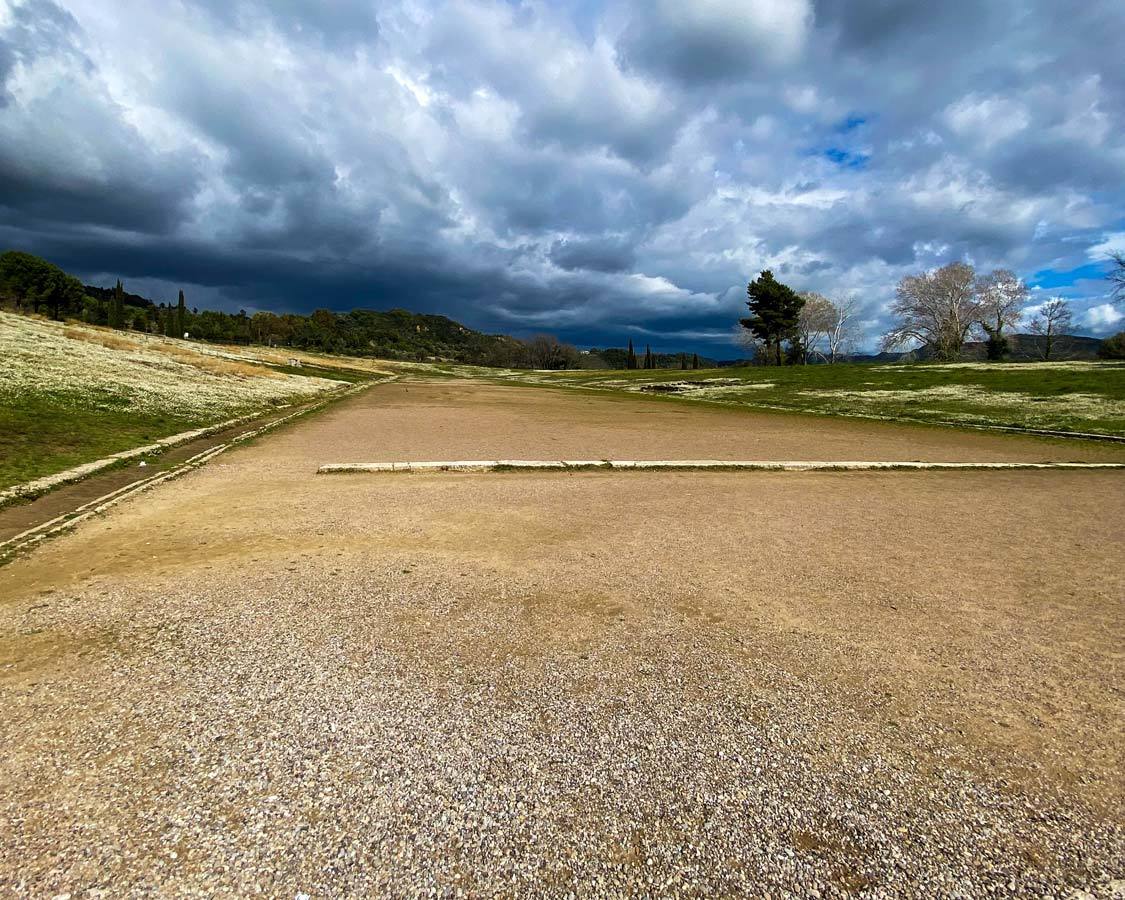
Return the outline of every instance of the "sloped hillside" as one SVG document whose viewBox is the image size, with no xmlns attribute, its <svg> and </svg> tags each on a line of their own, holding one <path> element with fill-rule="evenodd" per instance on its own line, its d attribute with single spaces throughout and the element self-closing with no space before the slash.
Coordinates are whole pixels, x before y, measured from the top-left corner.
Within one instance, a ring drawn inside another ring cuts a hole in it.
<svg viewBox="0 0 1125 900">
<path fill-rule="evenodd" d="M 57 322 L 0 312 L 0 473 L 0 487 L 50 473 L 168 435 L 315 397 L 342 384 L 335 380 L 280 372 L 267 366 L 223 358 L 197 350 L 185 342 Z"/>
</svg>

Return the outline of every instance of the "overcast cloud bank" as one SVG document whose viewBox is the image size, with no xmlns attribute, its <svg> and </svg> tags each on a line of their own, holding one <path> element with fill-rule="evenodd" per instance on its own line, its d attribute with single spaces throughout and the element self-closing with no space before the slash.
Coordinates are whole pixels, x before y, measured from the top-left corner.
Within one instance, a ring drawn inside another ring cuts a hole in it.
<svg viewBox="0 0 1125 900">
<path fill-rule="evenodd" d="M 919 4 L 909 7 L 880 0 L 670 0 L 502 2 L 187 0 L 157 4 L 142 0 L 0 0 L 0 245 L 38 252 L 90 281 L 127 280 L 130 289 L 168 300 L 183 286 L 192 304 L 296 311 L 363 306 L 441 312 L 479 328 L 522 334 L 545 329 L 585 345 L 641 340 L 660 350 L 693 349 L 728 356 L 747 281 L 765 267 L 796 288 L 860 297 L 870 343 L 884 325 L 885 309 L 902 274 L 958 259 L 1016 270 L 1043 296 L 1071 297 L 1081 331 L 1102 335 L 1120 328 L 1122 308 L 1106 305 L 1105 255 L 1125 246 L 1125 66 L 1119 65 L 1125 6 L 1119 0 Z"/>
</svg>

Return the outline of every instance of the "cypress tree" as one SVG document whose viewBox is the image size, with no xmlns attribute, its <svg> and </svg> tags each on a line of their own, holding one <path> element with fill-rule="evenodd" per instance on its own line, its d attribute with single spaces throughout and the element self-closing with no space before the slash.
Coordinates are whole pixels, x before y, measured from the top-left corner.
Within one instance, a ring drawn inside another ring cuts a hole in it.
<svg viewBox="0 0 1125 900">
<path fill-rule="evenodd" d="M 115 286 L 110 307 L 109 324 L 112 328 L 119 329 L 124 329 L 124 291 L 122 282 L 118 279 Z"/>
<path fill-rule="evenodd" d="M 700 365 L 700 361 L 697 353 L 693 353 L 692 368 L 694 370 L 699 369 Z"/>
<path fill-rule="evenodd" d="M 176 332 L 175 336 L 182 338 L 186 330 L 185 299 L 183 291 L 179 290 L 175 324 Z"/>
<path fill-rule="evenodd" d="M 644 369 L 654 369 L 654 360 L 650 346 L 646 344 L 646 350 L 644 360 Z"/>
<path fill-rule="evenodd" d="M 627 359 L 627 369 L 637 369 L 637 359 L 632 340 L 630 339 L 628 344 Z"/>
<path fill-rule="evenodd" d="M 679 356 L 680 370 L 686 370 L 687 366 L 686 355 L 680 352 Z"/>
</svg>

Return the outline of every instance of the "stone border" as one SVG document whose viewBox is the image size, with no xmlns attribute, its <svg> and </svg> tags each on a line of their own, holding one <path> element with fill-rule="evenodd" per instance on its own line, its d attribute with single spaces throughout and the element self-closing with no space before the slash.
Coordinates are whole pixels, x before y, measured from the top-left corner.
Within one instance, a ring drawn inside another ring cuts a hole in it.
<svg viewBox="0 0 1125 900">
<path fill-rule="evenodd" d="M 321 409 L 338 399 L 354 394 L 382 381 L 361 383 L 336 391 L 294 412 L 232 437 L 229 441 L 208 448 L 171 468 L 118 488 L 56 517 L 0 542 L 0 566 L 8 562 L 21 552 L 92 517 L 133 496 L 203 465 L 222 453 L 298 418 Z M 202 430 L 209 433 L 231 427 L 231 423 Z M 94 472 L 87 472 L 73 480 L 78 480 Z M 244 419 L 232 420 L 236 424 Z"/>
<path fill-rule="evenodd" d="M 257 420 L 294 404 L 286 404 L 270 410 L 263 410 L 212 425 L 166 437 L 149 444 L 124 451 L 56 473 L 10 487 L 0 492 L 0 509 L 15 501 L 32 499 L 64 485 L 79 481 L 125 462 L 144 456 L 157 455 L 182 444 Z M 276 420 L 274 424 L 280 424 L 295 417 L 320 408 L 330 402 L 355 392 L 356 384 L 343 388 L 335 389 L 310 400 L 308 405 L 293 413 Z M 361 382 L 363 387 L 380 382 Z M 233 440 L 245 439 L 242 435 Z"/>
<path fill-rule="evenodd" d="M 1046 463 L 1018 462 L 929 462 L 907 461 L 827 461 L 715 460 L 688 459 L 680 460 L 484 460 L 348 463 L 325 464 L 318 468 L 317 474 L 430 472 L 494 472 L 528 470 L 702 470 L 794 471 L 961 470 L 1109 470 L 1125 469 L 1125 463 L 1050 462 Z"/>
</svg>

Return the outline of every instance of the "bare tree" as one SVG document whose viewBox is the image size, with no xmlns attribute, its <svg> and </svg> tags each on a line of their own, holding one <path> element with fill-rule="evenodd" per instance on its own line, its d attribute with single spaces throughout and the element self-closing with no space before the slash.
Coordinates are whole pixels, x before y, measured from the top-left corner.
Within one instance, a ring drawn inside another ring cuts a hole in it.
<svg viewBox="0 0 1125 900">
<path fill-rule="evenodd" d="M 973 267 L 957 262 L 920 275 L 906 276 L 899 282 L 891 312 L 898 323 L 882 337 L 882 349 L 893 350 L 915 343 L 928 347 L 938 359 L 956 359 L 970 331 L 980 321 Z"/>
<path fill-rule="evenodd" d="M 577 368 L 581 361 L 581 355 L 577 349 L 571 345 L 562 343 L 554 335 L 540 334 L 533 337 L 526 342 L 528 359 L 532 369 L 568 369 Z"/>
<path fill-rule="evenodd" d="M 1026 285 L 1011 270 L 997 269 L 977 279 L 976 292 L 980 327 L 987 339 L 987 357 L 991 360 L 999 360 L 1009 352 L 1008 340 L 1004 333 L 1005 328 L 1014 327 L 1021 318 L 1022 310 L 1027 301 L 1028 293 Z"/>
<path fill-rule="evenodd" d="M 810 352 L 824 356 L 819 346 L 826 340 L 829 329 L 834 325 L 836 317 L 836 306 L 826 297 L 816 292 L 804 292 L 799 295 L 804 301 L 798 317 L 797 331 L 799 345 L 803 350 L 802 361 L 806 363 Z"/>
<path fill-rule="evenodd" d="M 849 297 L 840 301 L 831 301 L 834 308 L 834 318 L 826 333 L 826 340 L 828 352 L 828 362 L 833 363 L 838 361 L 850 344 L 855 335 L 855 321 L 858 308 L 858 302 L 855 297 Z"/>
<path fill-rule="evenodd" d="M 1114 302 L 1121 302 L 1125 301 L 1125 253 L 1119 252 L 1115 252 L 1111 254 L 1112 265 L 1108 276 L 1107 276 L 1112 286 L 1111 295 Z"/>
<path fill-rule="evenodd" d="M 1061 343 L 1072 325 L 1072 313 L 1068 302 L 1061 298 L 1057 298 L 1042 305 L 1030 321 L 1030 331 L 1042 339 L 1039 348 L 1044 361 L 1051 360 L 1052 354 L 1060 349 Z"/>
</svg>

